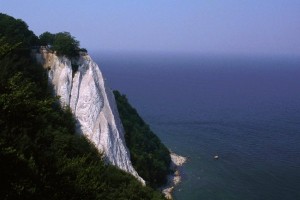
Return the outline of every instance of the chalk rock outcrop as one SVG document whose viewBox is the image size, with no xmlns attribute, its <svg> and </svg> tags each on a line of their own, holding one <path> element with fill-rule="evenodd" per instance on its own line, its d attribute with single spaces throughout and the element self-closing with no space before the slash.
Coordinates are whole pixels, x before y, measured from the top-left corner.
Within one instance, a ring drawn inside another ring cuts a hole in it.
<svg viewBox="0 0 300 200">
<path fill-rule="evenodd" d="M 141 182 L 145 185 L 145 182 L 137 173 L 133 167 L 130 158 L 129 152 L 126 146 L 124 136 L 124 130 L 117 109 L 115 100 L 112 92 L 107 85 L 98 65 L 93 61 L 89 55 L 82 55 L 74 62 L 72 70 L 71 60 L 65 57 L 60 57 L 44 49 L 42 49 L 40 54 L 36 57 L 43 63 L 44 68 L 48 69 L 49 82 L 53 85 L 54 94 L 60 97 L 60 103 L 64 106 L 70 106 L 71 109 L 77 121 L 77 131 L 87 137 L 96 147 L 101 152 L 103 152 L 105 157 L 108 162 L 129 173 L 136 177 Z"/>
</svg>

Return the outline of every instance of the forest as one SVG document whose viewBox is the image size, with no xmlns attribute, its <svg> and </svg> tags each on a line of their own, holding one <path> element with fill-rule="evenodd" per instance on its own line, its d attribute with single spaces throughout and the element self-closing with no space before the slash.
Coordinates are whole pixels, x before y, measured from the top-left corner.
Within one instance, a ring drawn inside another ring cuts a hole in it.
<svg viewBox="0 0 300 200">
<path fill-rule="evenodd" d="M 29 30 L 27 24 L 23 21 L 4 14 L 0 14 L 0 122 L 0 178 L 1 182 L 0 193 L 0 199 L 8 200 L 27 199 L 55 199 L 60 200 L 69 199 L 164 199 L 161 193 L 154 188 L 165 181 L 163 174 L 168 172 L 169 156 L 166 155 L 167 150 L 155 136 L 151 135 L 145 124 L 130 112 L 127 117 L 121 109 L 125 111 L 130 108 L 119 107 L 123 122 L 129 134 L 125 135 L 132 156 L 133 162 L 138 171 L 146 180 L 150 186 L 143 186 L 132 176 L 104 162 L 103 157 L 85 137 L 75 133 L 75 121 L 69 108 L 62 109 L 58 102 L 58 98 L 51 95 L 51 89 L 47 81 L 47 72 L 37 63 L 32 59 L 31 52 L 32 48 L 41 45 L 41 39 Z M 144 149 L 134 144 L 136 140 L 141 140 L 140 144 L 145 144 L 149 134 L 153 137 L 153 143 L 146 145 Z M 134 136 L 129 128 L 139 129 L 144 127 L 145 131 Z M 138 121 L 132 123 L 130 118 Z M 153 155 L 158 157 L 152 160 Z M 150 163 L 150 166 L 142 166 Z M 156 144 L 161 144 L 157 148 Z M 137 152 L 141 150 L 146 152 Z"/>
</svg>

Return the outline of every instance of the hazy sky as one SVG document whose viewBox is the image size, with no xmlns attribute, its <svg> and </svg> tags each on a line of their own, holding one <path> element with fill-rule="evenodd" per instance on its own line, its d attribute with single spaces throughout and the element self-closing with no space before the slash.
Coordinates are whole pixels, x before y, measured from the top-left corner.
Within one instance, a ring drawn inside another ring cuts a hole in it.
<svg viewBox="0 0 300 200">
<path fill-rule="evenodd" d="M 300 0 L 180 0 L 88 0 L 84 1 L 74 0 L 47 1 L 35 0 L 0 0 L 0 12 L 5 13 L 24 20 L 37 35 L 47 31 L 53 32 L 68 31 L 80 41 L 82 46 L 89 50 L 138 51 L 154 51 L 206 53 L 249 54 L 300 55 Z"/>
</svg>

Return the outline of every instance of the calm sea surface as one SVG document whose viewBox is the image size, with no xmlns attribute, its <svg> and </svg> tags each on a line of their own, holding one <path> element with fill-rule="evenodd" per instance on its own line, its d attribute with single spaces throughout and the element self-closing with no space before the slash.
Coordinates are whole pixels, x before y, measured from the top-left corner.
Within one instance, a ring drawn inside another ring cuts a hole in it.
<svg viewBox="0 0 300 200">
<path fill-rule="evenodd" d="M 179 154 L 189 157 L 189 161 L 183 168 L 183 181 L 175 190 L 174 197 L 178 200 L 214 200 L 293 200 L 300 199 L 300 58 L 284 58 L 272 57 L 258 58 L 250 57 L 246 58 L 238 57 L 166 55 L 144 54 L 111 54 L 93 53 L 93 57 L 100 66 L 111 87 L 117 89 L 126 94 L 132 104 L 149 124 L 154 131 L 169 148 Z M 219 155 L 220 159 L 214 160 L 213 155 Z"/>
</svg>

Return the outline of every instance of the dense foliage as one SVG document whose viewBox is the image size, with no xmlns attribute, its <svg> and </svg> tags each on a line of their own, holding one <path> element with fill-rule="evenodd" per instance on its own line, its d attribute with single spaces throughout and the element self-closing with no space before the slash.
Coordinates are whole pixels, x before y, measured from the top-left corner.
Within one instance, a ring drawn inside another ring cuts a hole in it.
<svg viewBox="0 0 300 200">
<path fill-rule="evenodd" d="M 125 130 L 125 135 L 126 143 L 130 151 L 132 163 L 135 168 L 141 177 L 149 184 L 153 187 L 158 187 L 165 183 L 167 179 L 167 175 L 171 172 L 169 171 L 170 161 L 170 157 L 168 149 L 163 145 L 158 137 L 152 132 L 147 124 L 143 120 L 139 115 L 135 109 L 130 105 L 125 95 L 121 95 L 118 91 L 114 91 L 114 93 L 116 100 L 121 119 Z"/>
<path fill-rule="evenodd" d="M 53 50 L 59 55 L 65 55 L 70 58 L 78 56 L 79 52 L 79 41 L 76 40 L 70 33 L 66 32 L 62 32 L 55 34 L 55 38 L 53 44 Z"/>
<path fill-rule="evenodd" d="M 50 32 L 47 31 L 43 33 L 39 36 L 40 42 L 40 43 L 42 46 L 53 45 L 55 38 L 55 34 L 50 33 Z"/>
<path fill-rule="evenodd" d="M 14 45 L 20 43 L 19 49 L 20 47 L 24 48 L 30 46 L 38 45 L 39 43 L 38 37 L 32 32 L 33 31 L 28 30 L 28 25 L 23 21 L 19 19 L 15 19 L 12 17 L 5 14 L 0 13 L 0 37 L 2 37 L 6 38 L 6 42 L 12 45 Z"/>
<path fill-rule="evenodd" d="M 0 193 L 0 199 L 6 200 L 31 199 L 55 199 L 60 200 L 69 199 L 163 199 L 161 194 L 148 187 L 144 187 L 132 176 L 114 167 L 104 163 L 101 156 L 92 144 L 91 144 L 82 136 L 75 134 L 73 117 L 69 109 L 64 110 L 56 103 L 58 99 L 52 98 L 48 91 L 47 78 L 45 71 L 31 59 L 29 47 L 36 43 L 30 39 L 32 35 L 23 38 L 18 36 L 22 32 L 14 32 L 13 26 L 8 30 L 1 25 L 0 41 L 7 46 L 0 57 L 0 178 L 1 182 Z M 28 40 L 27 46 L 23 49 L 9 44 L 21 42 L 23 46 Z M 25 23 L 9 17 L 11 24 Z M 8 16 L 0 14 L 1 21 Z M 24 29 L 24 35 L 29 31 Z"/>
<path fill-rule="evenodd" d="M 64 55 L 68 57 L 68 58 L 72 58 L 75 57 L 79 55 L 80 48 L 78 47 L 80 46 L 79 41 L 78 41 L 68 32 L 61 32 L 54 34 L 53 34 L 49 32 L 45 32 L 39 36 L 40 42 L 42 45 L 46 45 L 50 46 L 52 50 L 56 52 L 57 55 Z"/>
</svg>

